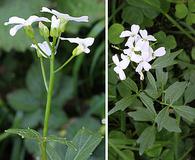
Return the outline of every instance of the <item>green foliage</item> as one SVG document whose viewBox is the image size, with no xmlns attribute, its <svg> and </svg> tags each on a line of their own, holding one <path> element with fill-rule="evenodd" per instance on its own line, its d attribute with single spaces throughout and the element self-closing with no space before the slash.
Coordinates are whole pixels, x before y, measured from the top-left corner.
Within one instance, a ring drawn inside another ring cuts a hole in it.
<svg viewBox="0 0 195 160">
<path fill-rule="evenodd" d="M 109 99 L 109 156 L 111 160 L 128 159 L 130 154 L 124 151 L 129 150 L 133 152 L 134 158 L 142 160 L 149 159 L 154 160 L 161 159 L 165 160 L 188 159 L 193 156 L 192 152 L 194 151 L 192 143 L 193 141 L 194 119 L 195 86 L 194 65 L 195 56 L 194 47 L 194 35 L 195 31 L 192 25 L 195 18 L 193 17 L 194 11 L 194 1 L 190 0 L 186 1 L 162 0 L 130 0 L 122 1 L 116 0 L 110 7 L 111 13 L 109 19 L 109 27 L 116 23 L 124 26 L 125 30 L 130 30 L 132 24 L 138 24 L 141 29 L 146 29 L 150 35 L 154 35 L 157 40 L 152 46 L 156 46 L 154 50 L 160 47 L 165 47 L 166 53 L 163 57 L 158 57 L 155 61 L 151 61 L 152 67 L 149 72 L 144 72 L 144 80 L 140 82 L 139 76 L 135 71 L 136 66 L 134 62 L 130 62 L 129 67 L 125 70 L 126 80 L 120 81 L 114 73 L 111 57 L 115 54 L 122 53 L 128 46 L 124 47 L 124 43 L 118 43 L 116 47 L 112 47 L 112 40 L 109 39 L 109 75 L 108 73 L 109 81 L 108 89 Z M 125 117 L 120 114 L 119 110 L 122 110 Z M 138 142 L 136 144 L 132 143 L 128 143 L 128 141 Z"/>
<path fill-rule="evenodd" d="M 108 32 L 110 33 L 108 35 L 110 36 L 108 38 L 111 43 L 114 44 L 118 44 L 122 42 L 123 42 L 124 38 L 121 38 L 119 37 L 121 33 L 124 29 L 124 27 L 120 24 L 116 24 L 118 23 L 114 24 L 110 27 Z"/>
<path fill-rule="evenodd" d="M 82 128 L 75 136 L 73 139 L 73 142 L 76 146 L 77 150 L 75 150 L 71 147 L 69 147 L 66 154 L 65 159 L 80 160 L 87 160 L 90 156 L 94 150 L 98 145 L 101 142 L 102 138 L 98 133 L 94 133 L 84 128 Z"/>
</svg>

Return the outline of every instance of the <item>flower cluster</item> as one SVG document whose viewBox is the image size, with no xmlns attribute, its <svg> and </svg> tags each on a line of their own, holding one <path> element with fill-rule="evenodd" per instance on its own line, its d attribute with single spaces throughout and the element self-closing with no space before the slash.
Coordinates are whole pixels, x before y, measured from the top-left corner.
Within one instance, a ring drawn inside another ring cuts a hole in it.
<svg viewBox="0 0 195 160">
<path fill-rule="evenodd" d="M 141 30 L 139 25 L 132 25 L 131 27 L 131 31 L 126 30 L 121 33 L 120 37 L 123 38 L 127 37 L 128 39 L 124 46 L 128 47 L 122 51 L 124 52 L 121 55 L 121 59 L 120 61 L 117 55 L 113 55 L 112 59 L 116 66 L 115 65 L 114 71 L 120 76 L 118 77 L 122 80 L 126 80 L 126 74 L 125 76 L 124 70 L 129 66 L 130 62 L 134 62 L 136 64 L 136 68 L 135 70 L 140 76 L 140 80 L 144 80 L 144 76 L 143 72 L 145 71 L 149 71 L 152 67 L 150 63 L 153 60 L 157 57 L 161 57 L 161 56 L 165 55 L 166 52 L 164 47 L 161 47 L 155 50 L 153 50 L 151 43 L 156 41 L 155 37 L 147 34 L 149 33 L 145 30 Z"/>
<path fill-rule="evenodd" d="M 24 29 L 26 33 L 32 40 L 34 44 L 31 45 L 31 47 L 36 49 L 37 51 L 38 56 L 42 56 L 46 58 L 50 57 L 52 52 L 51 49 L 51 45 L 52 45 L 48 38 L 50 36 L 54 38 L 59 38 L 59 40 L 66 40 L 72 43 L 75 43 L 79 45 L 73 50 L 72 54 L 76 56 L 77 55 L 81 54 L 82 52 L 87 53 L 91 52 L 90 51 L 88 47 L 92 45 L 94 42 L 94 38 L 88 37 L 90 38 L 84 38 L 84 39 L 76 37 L 77 38 L 65 38 L 61 37 L 61 34 L 65 31 L 66 25 L 68 21 L 83 22 L 88 22 L 88 16 L 74 17 L 71 16 L 67 14 L 61 13 L 55 10 L 51 10 L 45 7 L 42 7 L 41 12 L 46 12 L 52 14 L 53 14 L 50 21 L 48 18 L 35 16 L 35 15 L 31 16 L 27 19 L 26 20 L 22 18 L 14 16 L 10 18 L 9 17 L 9 21 L 4 23 L 4 25 L 10 25 L 8 24 L 14 25 L 10 30 L 10 35 L 13 36 L 21 29 L 24 28 Z M 34 31 L 31 25 L 35 22 L 39 22 L 39 29 L 40 33 L 45 39 L 45 41 L 41 43 L 36 43 L 35 38 Z M 46 22 L 51 23 L 50 31 L 42 22 Z"/>
</svg>

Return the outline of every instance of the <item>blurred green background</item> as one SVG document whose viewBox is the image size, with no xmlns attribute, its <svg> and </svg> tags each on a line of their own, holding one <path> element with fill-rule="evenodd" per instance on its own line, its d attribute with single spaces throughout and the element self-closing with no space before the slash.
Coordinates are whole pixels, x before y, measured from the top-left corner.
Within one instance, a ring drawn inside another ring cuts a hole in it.
<svg viewBox="0 0 195 160">
<path fill-rule="evenodd" d="M 62 36 L 65 37 L 79 37 L 83 38 L 90 36 L 95 38 L 95 42 L 91 49 L 91 53 L 87 55 L 81 55 L 74 60 L 56 76 L 55 85 L 55 90 L 53 99 L 52 108 L 49 124 L 49 133 L 72 139 L 76 132 L 83 126 L 93 131 L 97 132 L 101 126 L 101 121 L 104 117 L 104 91 L 105 85 L 104 76 L 105 72 L 104 67 L 104 0 L 55 0 L 51 1 L 45 0 L 38 0 L 34 1 L 26 0 L 1 0 L 0 3 L 0 67 L 0 154 L 0 160 L 22 160 L 26 159 L 31 160 L 35 159 L 39 152 L 31 141 L 23 140 L 16 136 L 8 136 L 3 130 L 13 127 L 16 128 L 25 128 L 29 127 L 41 131 L 43 125 L 44 111 L 46 99 L 46 95 L 40 69 L 40 65 L 37 57 L 35 51 L 30 48 L 31 43 L 21 29 L 14 38 L 9 35 L 9 31 L 10 27 L 2 25 L 10 16 L 18 16 L 23 18 L 27 18 L 32 15 L 52 17 L 48 14 L 42 14 L 38 11 L 44 6 L 55 9 L 63 13 L 67 13 L 73 16 L 81 16 L 88 15 L 90 23 L 68 23 L 67 30 Z M 72 49 L 77 46 L 66 42 L 61 42 L 57 54 L 57 65 L 61 64 L 71 55 Z M 90 160 L 104 160 L 104 140 L 96 150 Z M 56 149 L 62 157 L 65 153 L 66 149 L 63 145 L 56 144 Z M 39 36 L 37 38 L 39 42 L 43 42 Z M 37 24 L 32 25 L 36 28 Z M 47 60 L 45 64 L 47 67 Z"/>
</svg>

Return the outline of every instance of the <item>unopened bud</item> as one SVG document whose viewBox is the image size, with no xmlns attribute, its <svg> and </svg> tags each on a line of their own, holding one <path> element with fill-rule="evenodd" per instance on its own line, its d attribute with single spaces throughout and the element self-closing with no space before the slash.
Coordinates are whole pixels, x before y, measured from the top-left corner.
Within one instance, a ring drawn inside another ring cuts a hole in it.
<svg viewBox="0 0 195 160">
<path fill-rule="evenodd" d="M 83 54 L 83 46 L 79 45 L 73 50 L 72 55 L 77 56 L 81 54 L 82 52 Z"/>
<path fill-rule="evenodd" d="M 49 30 L 46 25 L 45 25 L 41 22 L 39 22 L 39 31 L 41 36 L 48 38 L 49 36 Z"/>
<path fill-rule="evenodd" d="M 32 39 L 33 37 L 34 39 L 34 31 L 31 25 L 27 26 L 24 27 L 24 28 L 26 35 Z"/>
</svg>

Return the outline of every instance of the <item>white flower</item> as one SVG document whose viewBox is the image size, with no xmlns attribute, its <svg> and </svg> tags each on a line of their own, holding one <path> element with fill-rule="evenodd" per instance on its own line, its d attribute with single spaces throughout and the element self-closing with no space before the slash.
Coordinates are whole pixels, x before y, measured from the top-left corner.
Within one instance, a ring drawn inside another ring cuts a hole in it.
<svg viewBox="0 0 195 160">
<path fill-rule="evenodd" d="M 122 59 L 120 62 L 118 57 L 116 54 L 113 56 L 112 57 L 113 62 L 116 64 L 116 68 L 115 66 L 114 71 L 118 74 L 120 79 L 123 80 L 127 79 L 126 78 L 126 76 L 123 70 L 127 68 L 130 62 L 130 58 L 129 60 L 128 56 L 126 56 L 123 54 L 121 54 L 121 59 Z"/>
<path fill-rule="evenodd" d="M 53 15 L 52 17 L 51 26 L 52 29 L 57 28 L 59 27 L 60 23 L 60 19 L 57 19 L 56 16 Z"/>
<path fill-rule="evenodd" d="M 128 37 L 133 37 L 136 42 L 140 37 L 138 34 L 140 27 L 139 25 L 132 25 L 131 27 L 131 31 L 129 31 L 127 30 L 122 32 L 120 36 L 121 38 Z"/>
<path fill-rule="evenodd" d="M 51 50 L 47 42 L 45 41 L 42 43 L 38 43 L 38 45 L 41 49 L 40 51 L 39 48 L 34 44 L 31 45 L 31 47 L 36 49 L 43 57 L 48 58 L 41 52 L 43 51 L 47 56 L 51 56 L 52 51 Z"/>
<path fill-rule="evenodd" d="M 46 22 L 50 22 L 50 20 L 44 17 L 39 17 L 34 15 L 32 16 L 31 16 L 26 20 L 22 18 L 14 16 L 14 17 L 9 18 L 9 21 L 4 23 L 4 25 L 15 24 L 16 24 L 15 26 L 10 29 L 10 35 L 13 36 L 17 33 L 17 31 L 23 27 L 28 26 L 30 26 L 32 23 L 37 22 L 43 21 Z"/>
<path fill-rule="evenodd" d="M 88 16 L 74 17 L 71 16 L 67 14 L 64 14 L 52 9 L 52 10 L 49 9 L 45 7 L 42 7 L 41 12 L 45 12 L 50 13 L 58 17 L 59 18 L 66 20 L 64 21 L 69 21 L 84 22 L 88 22 Z"/>
<path fill-rule="evenodd" d="M 153 55 L 153 58 L 164 56 L 166 53 L 165 47 L 161 47 L 157 49 L 154 51 L 153 50 L 150 46 L 150 51 Z"/>
<path fill-rule="evenodd" d="M 139 33 L 140 31 L 141 38 L 137 41 L 137 45 L 141 51 L 142 50 L 145 51 L 149 49 L 149 42 L 152 41 L 156 41 L 155 37 L 151 35 L 148 35 L 148 32 L 145 30 L 140 30 Z"/>
<path fill-rule="evenodd" d="M 94 42 L 94 38 L 88 37 L 90 38 L 83 38 L 85 39 L 80 38 L 76 37 L 78 38 L 66 38 L 60 37 L 61 40 L 68 40 L 69 42 L 78 44 L 77 51 L 76 55 L 77 55 L 83 52 L 86 53 L 90 53 L 90 49 L 88 47 L 92 45 Z"/>
</svg>

